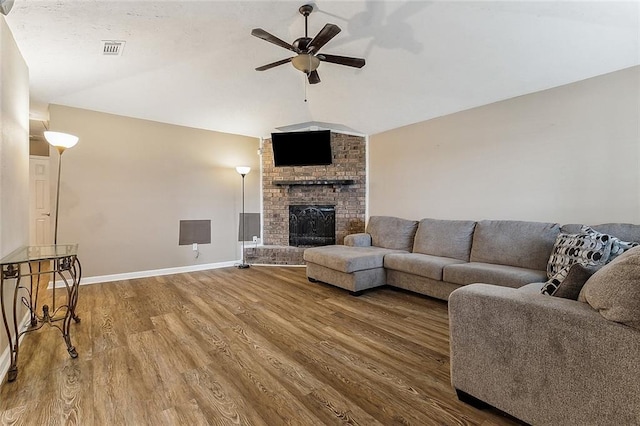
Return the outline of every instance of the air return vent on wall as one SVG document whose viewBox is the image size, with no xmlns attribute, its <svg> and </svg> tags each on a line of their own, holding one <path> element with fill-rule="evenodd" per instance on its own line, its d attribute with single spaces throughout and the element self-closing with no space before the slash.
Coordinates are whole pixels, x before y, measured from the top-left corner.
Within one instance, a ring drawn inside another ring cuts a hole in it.
<svg viewBox="0 0 640 426">
<path fill-rule="evenodd" d="M 102 54 L 106 56 L 121 56 L 126 42 L 125 41 L 109 40 L 102 40 L 101 43 L 102 50 Z"/>
</svg>

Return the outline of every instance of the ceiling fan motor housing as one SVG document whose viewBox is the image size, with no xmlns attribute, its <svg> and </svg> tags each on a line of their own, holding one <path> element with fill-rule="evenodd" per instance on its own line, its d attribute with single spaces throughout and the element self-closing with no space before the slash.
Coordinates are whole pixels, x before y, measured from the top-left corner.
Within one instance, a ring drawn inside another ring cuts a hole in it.
<svg viewBox="0 0 640 426">
<path fill-rule="evenodd" d="M 300 51 L 305 52 L 307 49 L 312 39 L 308 37 L 300 37 L 293 42 L 292 45 L 300 50 Z"/>
</svg>

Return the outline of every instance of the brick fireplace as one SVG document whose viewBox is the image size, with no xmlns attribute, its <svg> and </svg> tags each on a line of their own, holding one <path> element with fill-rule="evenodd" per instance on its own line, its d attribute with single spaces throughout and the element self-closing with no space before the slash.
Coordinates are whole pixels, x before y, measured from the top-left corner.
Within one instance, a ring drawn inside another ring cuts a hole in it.
<svg viewBox="0 0 640 426">
<path fill-rule="evenodd" d="M 262 148 L 263 242 L 262 246 L 246 248 L 247 262 L 261 264 L 276 264 L 303 265 L 302 253 L 305 247 L 313 244 L 290 244 L 290 206 L 309 206 L 332 207 L 334 211 L 335 233 L 335 242 L 342 245 L 345 235 L 364 231 L 365 217 L 366 171 L 366 143 L 364 137 L 331 132 L 332 165 L 318 166 L 302 166 L 274 167 L 273 152 L 270 138 L 265 140 Z"/>
</svg>

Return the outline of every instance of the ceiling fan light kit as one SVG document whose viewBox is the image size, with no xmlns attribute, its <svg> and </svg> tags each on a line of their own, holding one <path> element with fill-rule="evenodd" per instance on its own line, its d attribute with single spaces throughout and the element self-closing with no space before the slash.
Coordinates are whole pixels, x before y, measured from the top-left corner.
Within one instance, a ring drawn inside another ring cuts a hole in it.
<svg viewBox="0 0 640 426">
<path fill-rule="evenodd" d="M 312 55 L 306 54 L 300 54 L 295 57 L 291 59 L 291 62 L 294 67 L 299 70 L 308 75 L 311 71 L 315 71 L 318 67 L 321 61 L 316 57 Z"/>
<path fill-rule="evenodd" d="M 316 84 L 320 82 L 320 78 L 317 70 L 321 62 L 328 62 L 356 68 L 362 68 L 365 64 L 365 59 L 323 54 L 318 54 L 319 50 L 342 30 L 335 24 L 326 24 L 313 39 L 308 37 L 308 16 L 313 10 L 313 6 L 308 4 L 300 7 L 299 11 L 305 18 L 305 36 L 297 39 L 290 44 L 282 40 L 260 28 L 253 29 L 251 33 L 254 36 L 296 53 L 294 57 L 281 60 L 256 68 L 257 71 L 264 71 L 289 62 L 298 70 L 306 74 L 310 84 Z"/>
</svg>

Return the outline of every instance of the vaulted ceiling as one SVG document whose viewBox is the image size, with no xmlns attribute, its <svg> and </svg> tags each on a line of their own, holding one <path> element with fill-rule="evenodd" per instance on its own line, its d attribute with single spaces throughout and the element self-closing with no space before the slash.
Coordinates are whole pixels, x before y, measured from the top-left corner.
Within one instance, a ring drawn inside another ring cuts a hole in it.
<svg viewBox="0 0 640 426">
<path fill-rule="evenodd" d="M 17 0 L 6 19 L 29 67 L 33 116 L 46 116 L 47 105 L 52 103 L 181 125 L 258 137 L 268 135 L 274 128 L 308 122 L 336 123 L 369 135 L 427 119 L 580 80 L 640 64 L 640 2 L 605 1 L 316 1 L 309 22 L 309 36 L 315 35 L 327 22 L 339 25 L 343 31 L 320 50 L 325 53 L 366 58 L 365 68 L 357 69 L 323 62 L 318 69 L 322 83 L 308 86 L 304 74 L 287 64 L 259 73 L 255 67 L 293 56 L 291 52 L 250 35 L 252 28 L 261 28 L 290 43 L 304 34 L 304 19 L 297 11 L 304 1 L 289 1 Z M 125 40 L 122 56 L 103 56 L 101 40 Z"/>
</svg>

